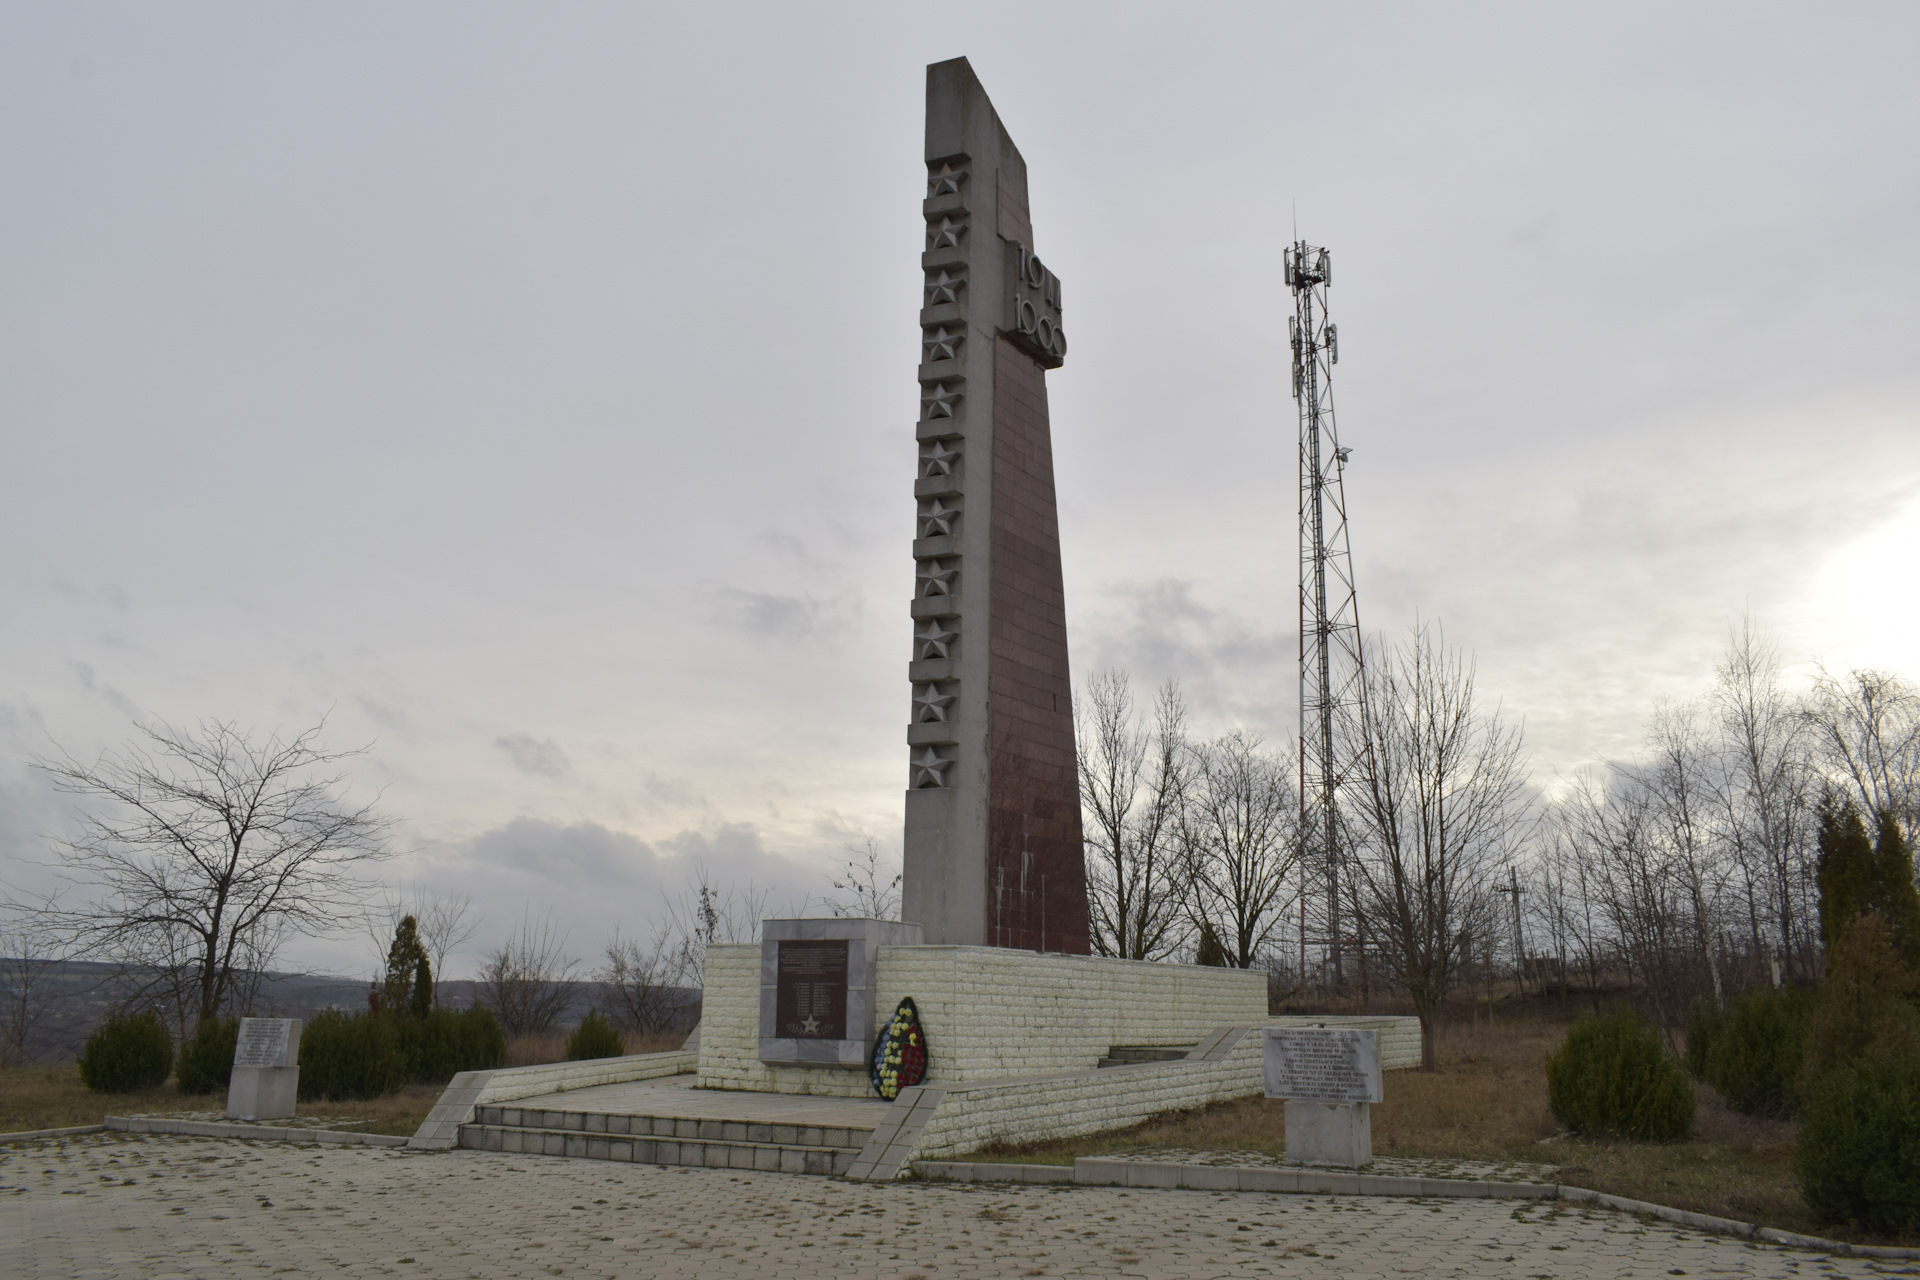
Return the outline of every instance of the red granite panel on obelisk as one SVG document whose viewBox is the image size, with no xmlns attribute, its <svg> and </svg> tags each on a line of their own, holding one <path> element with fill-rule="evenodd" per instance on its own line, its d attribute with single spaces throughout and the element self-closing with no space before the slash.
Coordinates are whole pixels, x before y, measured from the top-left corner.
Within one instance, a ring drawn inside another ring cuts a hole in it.
<svg viewBox="0 0 1920 1280">
<path fill-rule="evenodd" d="M 990 576 L 988 901 L 991 944 L 1032 950 L 1087 954 L 1090 946 L 1058 525 L 1044 369 L 1003 335 L 997 340 L 994 367 L 992 554 Z"/>
</svg>

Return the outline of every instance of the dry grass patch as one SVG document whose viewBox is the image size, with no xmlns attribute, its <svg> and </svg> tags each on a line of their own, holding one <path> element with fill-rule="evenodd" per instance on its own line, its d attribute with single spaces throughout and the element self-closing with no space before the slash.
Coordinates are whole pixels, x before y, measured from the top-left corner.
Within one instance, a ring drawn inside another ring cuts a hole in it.
<svg viewBox="0 0 1920 1280">
<path fill-rule="evenodd" d="M 1563 1135 L 1547 1104 L 1544 1057 L 1560 1043 L 1570 1022 L 1553 1019 L 1454 1027 L 1443 1039 L 1436 1072 L 1395 1071 L 1384 1074 L 1385 1100 L 1372 1109 L 1374 1151 L 1380 1156 L 1558 1164 L 1561 1181 L 1622 1196 L 1810 1234 L 1874 1243 L 1920 1243 L 1869 1237 L 1817 1222 L 1803 1204 L 1792 1166 L 1798 1124 L 1741 1115 L 1724 1106 L 1711 1090 L 1699 1085 L 1694 1135 L 1674 1144 L 1584 1140 Z M 1174 1148 L 1282 1156 L 1285 1144 L 1283 1103 L 1256 1097 L 1159 1117 L 1130 1129 L 1053 1142 L 987 1147 L 972 1159 L 1069 1165 L 1077 1157 Z"/>
<path fill-rule="evenodd" d="M 171 1082 L 159 1088 L 127 1094 L 97 1094 L 84 1087 L 74 1063 L 0 1070 L 0 1132 L 19 1132 L 100 1124 L 109 1115 L 202 1113 L 224 1111 L 224 1092 L 197 1096 L 180 1094 Z M 416 1131 L 442 1092 L 442 1086 L 414 1085 L 386 1097 L 366 1101 L 300 1102 L 295 1110 L 299 1117 L 328 1120 L 358 1131 L 410 1135 Z"/>
<path fill-rule="evenodd" d="M 0 1069 L 0 1132 L 19 1132 L 100 1124 L 108 1114 L 188 1110 L 203 1101 L 180 1096 L 171 1082 L 155 1089 L 126 1094 L 100 1094 L 89 1091 L 79 1078 L 77 1064 L 67 1063 L 55 1066 L 34 1066 Z"/>
</svg>

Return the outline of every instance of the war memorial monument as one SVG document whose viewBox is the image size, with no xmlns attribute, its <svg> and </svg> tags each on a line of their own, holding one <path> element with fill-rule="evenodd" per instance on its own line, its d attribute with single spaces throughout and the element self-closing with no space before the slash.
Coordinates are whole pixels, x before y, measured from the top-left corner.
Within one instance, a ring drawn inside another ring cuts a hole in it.
<svg viewBox="0 0 1920 1280">
<path fill-rule="evenodd" d="M 1121 1127 L 1167 1111 L 1262 1093 L 1290 1098 L 1288 1118 L 1327 1163 L 1365 1164 L 1365 1099 L 1378 1096 L 1378 1069 L 1418 1061 L 1414 1018 L 1270 1019 L 1263 972 L 1091 956 L 1046 375 L 1068 358 L 1062 282 L 1039 255 L 1025 162 L 966 59 L 956 59 L 928 67 L 912 555 L 915 587 L 909 605 L 902 921 L 831 918 L 765 920 L 759 943 L 708 947 L 701 1023 L 682 1052 L 468 1074 L 456 1078 L 411 1144 L 883 1178 L 996 1141 L 1038 1140 Z M 1348 1030 L 1337 1046 L 1295 1034 L 1270 1054 L 1272 1035 L 1324 1025 Z"/>
</svg>

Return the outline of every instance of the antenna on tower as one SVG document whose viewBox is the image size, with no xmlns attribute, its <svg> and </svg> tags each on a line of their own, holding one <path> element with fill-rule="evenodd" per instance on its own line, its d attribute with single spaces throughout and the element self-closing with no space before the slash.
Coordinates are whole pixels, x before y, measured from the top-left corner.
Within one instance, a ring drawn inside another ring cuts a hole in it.
<svg viewBox="0 0 1920 1280">
<path fill-rule="evenodd" d="M 1340 806 L 1342 788 L 1359 780 L 1358 767 L 1364 756 L 1364 663 L 1344 497 L 1343 472 L 1351 451 L 1340 443 L 1335 422 L 1331 371 L 1338 358 L 1338 334 L 1326 311 L 1332 264 L 1328 250 L 1297 239 L 1283 254 L 1285 282 L 1294 295 L 1294 314 L 1289 318 L 1293 391 L 1299 419 L 1300 790 L 1303 876 L 1318 870 L 1325 877 L 1327 957 L 1336 984 L 1343 982 L 1342 866 L 1350 841 Z"/>
</svg>

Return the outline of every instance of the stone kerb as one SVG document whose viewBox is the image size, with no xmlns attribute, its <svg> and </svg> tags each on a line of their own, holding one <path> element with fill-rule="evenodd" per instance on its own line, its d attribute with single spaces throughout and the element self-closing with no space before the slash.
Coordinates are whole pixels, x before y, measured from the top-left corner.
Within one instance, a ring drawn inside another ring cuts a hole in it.
<svg viewBox="0 0 1920 1280">
<path fill-rule="evenodd" d="M 470 1122 L 477 1106 L 608 1084 L 629 1082 L 690 1073 L 696 1070 L 698 1059 L 695 1050 L 684 1050 L 515 1068 L 462 1072 L 454 1077 L 416 1133 L 406 1142 L 410 1149 L 444 1150 L 457 1145 L 460 1126 Z"/>
</svg>

